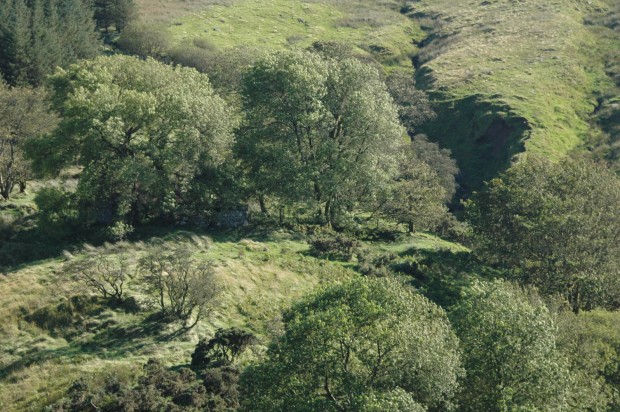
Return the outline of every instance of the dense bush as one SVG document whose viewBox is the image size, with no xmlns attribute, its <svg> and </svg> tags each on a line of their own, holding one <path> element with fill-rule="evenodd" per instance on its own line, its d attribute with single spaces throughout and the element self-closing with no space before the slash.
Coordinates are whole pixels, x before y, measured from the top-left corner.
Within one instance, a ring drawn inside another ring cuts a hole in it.
<svg viewBox="0 0 620 412">
<path fill-rule="evenodd" d="M 620 207 L 620 178 L 605 167 L 585 160 L 567 160 L 554 164 L 543 158 L 529 156 L 527 160 L 516 165 L 498 178 L 492 180 L 466 204 L 467 216 L 474 230 L 474 249 L 486 261 L 505 270 L 506 274 L 522 283 L 535 285 L 546 295 L 561 294 L 576 312 L 601 307 L 620 308 Z"/>
<path fill-rule="evenodd" d="M 209 340 L 204 339 L 200 340 L 192 354 L 191 361 L 191 366 L 196 370 L 202 370 L 220 365 L 228 365 L 233 364 L 244 351 L 256 342 L 256 337 L 251 333 L 239 328 L 229 328 L 227 329 L 218 329 L 214 337 Z"/>
<path fill-rule="evenodd" d="M 360 244 L 358 240 L 343 234 L 337 234 L 334 236 L 325 235 L 316 237 L 310 241 L 310 253 L 316 256 L 333 259 L 341 259 L 346 261 L 350 261 L 359 252 Z"/>
</svg>

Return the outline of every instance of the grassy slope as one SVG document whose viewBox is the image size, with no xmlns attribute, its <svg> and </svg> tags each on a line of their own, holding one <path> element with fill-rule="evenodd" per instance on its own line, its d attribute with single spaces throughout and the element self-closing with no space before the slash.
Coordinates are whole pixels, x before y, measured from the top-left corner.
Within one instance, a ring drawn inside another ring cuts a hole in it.
<svg viewBox="0 0 620 412">
<path fill-rule="evenodd" d="M 469 182 L 475 186 L 507 165 L 512 155 L 521 151 L 540 153 L 552 159 L 558 159 L 582 145 L 589 132 L 588 118 L 597 105 L 596 97 L 610 85 L 604 70 L 605 50 L 615 45 L 600 42 L 600 37 L 583 22 L 585 17 L 611 6 L 602 1 L 554 0 L 541 2 L 536 0 L 495 0 L 482 2 L 478 0 L 424 0 L 413 5 L 410 15 L 434 26 L 429 44 L 421 53 L 421 82 L 440 103 L 441 118 L 429 129 L 453 149 L 469 175 Z"/>
<path fill-rule="evenodd" d="M 23 265 L 0 276 L 0 317 L 4 320 L 0 325 L 0 410 L 37 410 L 62 396 L 69 384 L 81 375 L 98 382 L 113 371 L 128 378 L 139 372 L 139 367 L 150 357 L 157 357 L 172 365 L 186 364 L 199 337 L 211 336 L 217 327 L 238 326 L 250 329 L 266 344 L 270 336 L 278 327 L 278 315 L 283 308 L 321 283 L 337 281 L 358 275 L 346 264 L 318 259 L 307 255 L 308 244 L 296 235 L 283 231 L 248 238 L 232 235 L 216 235 L 212 237 L 186 232 L 175 231 L 161 234 L 149 239 L 192 248 L 196 257 L 214 262 L 223 291 L 221 299 L 209 318 L 187 334 L 177 334 L 178 325 L 161 323 L 152 317 L 153 310 L 134 313 L 110 308 L 98 302 L 89 302 L 80 310 L 77 303 L 67 304 L 71 298 L 81 294 L 81 288 L 68 279 L 62 265 L 68 258 L 81 258 L 81 252 Z M 444 251 L 465 252 L 464 248 L 427 235 L 419 235 L 398 243 L 368 245 L 371 250 L 409 255 L 414 251 Z M 149 247 L 147 242 L 138 241 L 102 246 L 110 253 L 123 252 L 133 264 Z M 144 302 L 145 294 L 140 281 L 134 277 L 128 285 L 130 295 Z M 42 322 L 58 325 L 54 329 Z"/>
<path fill-rule="evenodd" d="M 349 2 L 336 0 L 299 2 L 290 0 L 237 0 L 231 5 L 210 5 L 204 10 L 190 13 L 175 19 L 168 29 L 176 42 L 195 39 L 203 39 L 217 47 L 222 48 L 245 45 L 274 49 L 290 47 L 307 47 L 317 40 L 330 41 L 336 40 L 349 43 L 355 46 L 363 53 L 370 53 L 387 66 L 410 66 L 410 58 L 417 50 L 412 41 L 415 38 L 421 39 L 424 35 L 417 25 L 397 11 L 398 1 L 373 2 L 365 1 L 353 4 Z"/>
</svg>

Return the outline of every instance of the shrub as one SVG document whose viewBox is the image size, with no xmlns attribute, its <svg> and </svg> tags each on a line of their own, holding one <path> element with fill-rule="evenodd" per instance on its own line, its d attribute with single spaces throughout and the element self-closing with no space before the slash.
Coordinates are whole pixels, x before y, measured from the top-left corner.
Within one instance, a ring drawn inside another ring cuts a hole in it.
<svg viewBox="0 0 620 412">
<path fill-rule="evenodd" d="M 122 34 L 117 43 L 118 48 L 127 54 L 136 55 L 144 58 L 149 57 L 160 59 L 165 56 L 169 48 L 169 39 L 166 33 L 160 29 L 143 24 L 131 24 L 124 29 Z"/>
<path fill-rule="evenodd" d="M 218 329 L 214 337 L 208 341 L 201 339 L 192 355 L 191 367 L 200 370 L 218 364 L 231 364 L 250 346 L 256 342 L 256 337 L 251 333 L 242 329 L 236 328 L 230 328 L 226 329 Z"/>
<path fill-rule="evenodd" d="M 370 254 L 365 251 L 358 254 L 358 271 L 366 276 L 381 277 L 387 277 L 391 272 L 390 265 L 396 260 L 397 256 L 391 253 L 376 255 Z"/>
<path fill-rule="evenodd" d="M 314 238 L 310 243 L 311 248 L 310 250 L 313 255 L 320 257 L 350 261 L 353 257 L 353 256 L 359 252 L 360 244 L 356 239 L 338 233 L 335 237 L 325 236 Z"/>
</svg>

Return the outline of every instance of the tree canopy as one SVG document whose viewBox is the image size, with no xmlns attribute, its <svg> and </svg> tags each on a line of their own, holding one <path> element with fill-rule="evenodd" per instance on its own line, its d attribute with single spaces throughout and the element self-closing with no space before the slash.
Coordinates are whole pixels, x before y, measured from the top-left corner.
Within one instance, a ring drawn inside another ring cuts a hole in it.
<svg viewBox="0 0 620 412">
<path fill-rule="evenodd" d="M 0 71 L 8 83 L 13 85 L 27 83 L 38 86 L 58 66 L 64 67 L 80 59 L 94 57 L 98 52 L 101 42 L 95 30 L 95 23 L 93 19 L 94 10 L 89 3 L 82 0 L 0 0 Z"/>
<path fill-rule="evenodd" d="M 528 160 L 518 164 L 499 177 L 487 183 L 484 190 L 475 194 L 466 206 L 467 215 L 474 228 L 476 236 L 474 243 L 476 250 L 491 263 L 501 267 L 513 278 L 524 284 L 533 284 L 546 294 L 562 294 L 575 311 L 601 306 L 615 309 L 620 302 L 620 209 L 620 178 L 604 167 L 585 160 L 566 160 L 560 163 L 553 163 L 541 158 L 531 156 Z"/>
<path fill-rule="evenodd" d="M 567 363 L 557 350 L 555 336 L 556 328 L 553 318 L 542 301 L 533 293 L 529 295 L 503 280 L 489 283 L 476 283 L 468 292 L 466 296 L 451 313 L 451 318 L 459 336 L 463 353 L 463 360 L 467 373 L 461 393 L 461 406 L 463 411 L 528 411 L 541 410 L 558 411 L 567 410 L 566 396 L 569 384 Z"/>
<path fill-rule="evenodd" d="M 339 211 L 370 195 L 396 173 L 400 149 L 403 145 L 405 132 L 399 123 L 396 109 L 376 69 L 355 59 L 332 60 L 311 52 L 294 51 L 276 53 L 259 60 L 246 77 L 243 88 L 245 120 L 238 134 L 237 151 L 246 164 L 250 178 L 257 193 L 274 195 L 290 202 L 304 202 L 318 208 L 324 221 L 332 222 Z"/>
<path fill-rule="evenodd" d="M 378 410 L 389 405 L 399 405 L 395 410 L 451 410 L 459 376 L 462 372 L 458 350 L 458 342 L 442 309 L 394 280 L 364 278 L 323 289 L 294 306 L 284 317 L 285 330 L 283 335 L 270 346 L 265 361 L 247 370 L 242 378 L 246 411 L 333 411 Z"/>
<path fill-rule="evenodd" d="M 62 168 L 76 163 L 83 168 L 76 194 L 82 219 L 86 224 L 123 222 L 134 224 L 155 217 L 172 218 L 199 203 L 202 211 L 213 201 L 209 177 L 211 172 L 227 158 L 231 142 L 231 117 L 223 100 L 214 94 L 206 76 L 188 68 L 174 68 L 150 59 L 145 61 L 131 57 L 117 55 L 112 57 L 103 57 L 73 65 L 66 70 L 59 70 L 51 79 L 54 108 L 63 117 L 60 126 L 52 137 L 37 142 L 33 147 L 33 155 L 40 170 L 56 173 Z"/>
</svg>

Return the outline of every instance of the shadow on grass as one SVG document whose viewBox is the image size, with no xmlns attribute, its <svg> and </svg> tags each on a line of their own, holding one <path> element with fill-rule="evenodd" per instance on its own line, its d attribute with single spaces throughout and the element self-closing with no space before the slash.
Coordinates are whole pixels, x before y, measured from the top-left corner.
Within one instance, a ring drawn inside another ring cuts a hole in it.
<svg viewBox="0 0 620 412">
<path fill-rule="evenodd" d="M 171 332 L 169 330 L 170 320 L 164 318 L 158 313 L 154 313 L 134 322 L 117 325 L 114 321 L 101 323 L 96 332 L 87 336 L 70 341 L 68 345 L 57 348 L 32 348 L 23 353 L 18 359 L 10 363 L 0 366 L 0 380 L 5 378 L 15 372 L 35 364 L 51 360 L 67 360 L 78 359 L 84 356 L 91 356 L 103 359 L 121 359 L 133 354 L 150 351 L 149 347 L 156 349 L 158 343 L 168 342 L 183 335 L 187 330 L 180 327 Z"/>
<path fill-rule="evenodd" d="M 446 250 L 423 250 L 409 249 L 398 254 L 399 256 L 390 266 L 395 273 L 406 276 L 411 284 L 430 300 L 445 308 L 448 308 L 458 302 L 461 296 L 462 290 L 470 285 L 475 279 L 492 279 L 500 275 L 497 271 L 487 266 L 471 253 L 467 252 L 457 252 Z"/>
</svg>

